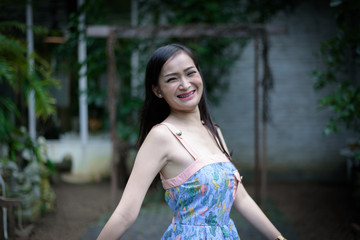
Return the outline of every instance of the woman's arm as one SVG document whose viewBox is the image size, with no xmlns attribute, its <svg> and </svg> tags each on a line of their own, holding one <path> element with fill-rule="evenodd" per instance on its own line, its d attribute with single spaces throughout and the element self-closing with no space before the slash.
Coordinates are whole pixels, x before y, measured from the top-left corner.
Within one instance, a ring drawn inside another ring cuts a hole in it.
<svg viewBox="0 0 360 240">
<path fill-rule="evenodd" d="M 248 221 L 256 228 L 265 236 L 270 240 L 274 240 L 278 238 L 281 234 L 270 221 L 259 207 L 255 202 L 248 194 L 243 185 L 240 182 L 239 184 L 234 202 L 234 206 L 237 211 Z"/>
<path fill-rule="evenodd" d="M 236 210 L 256 228 L 264 235 L 269 239 L 275 240 L 279 237 L 282 237 L 280 233 L 269 220 L 262 211 L 259 207 L 254 201 L 248 194 L 243 185 L 240 182 L 239 184 L 234 202 L 234 206 Z M 219 127 L 217 126 L 218 133 L 221 140 L 224 146 L 226 151 L 229 152 L 225 141 L 221 131 Z"/>
<path fill-rule="evenodd" d="M 119 203 L 115 210 L 101 232 L 97 239 L 100 240 L 108 240 L 119 239 L 135 221 L 139 213 L 143 200 L 150 185 L 157 174 L 166 164 L 167 154 L 166 155 L 167 143 L 166 139 L 167 134 L 162 127 L 158 127 L 151 130 L 141 147 L 136 157 L 133 169 Z"/>
</svg>

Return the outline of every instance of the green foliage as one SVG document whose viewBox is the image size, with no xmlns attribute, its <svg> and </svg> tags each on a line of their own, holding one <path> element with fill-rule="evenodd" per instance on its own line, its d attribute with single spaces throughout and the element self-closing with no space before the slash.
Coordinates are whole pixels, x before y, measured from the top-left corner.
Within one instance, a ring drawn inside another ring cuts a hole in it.
<svg viewBox="0 0 360 240">
<path fill-rule="evenodd" d="M 277 12 L 293 6 L 292 1 L 273 1 L 269 0 L 255 1 L 215 0 L 186 0 L 182 1 L 170 0 L 139 0 L 140 11 L 140 15 L 146 16 L 152 13 L 152 22 L 142 22 L 142 24 L 152 24 L 157 25 L 164 24 L 170 24 L 179 25 L 186 24 L 188 25 L 200 23 L 213 24 L 248 24 L 265 23 Z M 243 49 L 247 43 L 249 38 L 222 38 L 220 36 L 217 38 L 210 38 L 206 37 L 190 39 L 166 39 L 153 41 L 151 45 L 158 45 L 171 42 L 180 42 L 191 48 L 196 54 L 199 60 L 202 72 L 205 80 L 208 97 L 213 104 L 219 103 L 221 95 L 227 90 L 229 82 L 227 76 L 232 65 L 240 56 Z"/>
<path fill-rule="evenodd" d="M 0 142 L 1 142 L 8 138 L 14 127 L 13 123 L 14 122 L 10 121 L 9 117 L 13 113 L 16 117 L 20 117 L 19 112 L 14 102 L 7 98 L 0 96 L 0 127 L 1 125 L 0 129 Z"/>
<path fill-rule="evenodd" d="M 0 146 L 2 151 L 0 157 L 0 173 L 4 178 L 8 192 L 3 194 L 9 197 L 17 197 L 22 199 L 22 216 L 28 220 L 34 220 L 42 211 L 49 210 L 53 205 L 55 196 L 49 185 L 49 176 L 54 170 L 53 165 L 41 149 L 41 143 L 31 140 L 24 127 L 19 126 L 18 122 L 22 119 L 20 113 L 25 104 L 23 99 L 28 99 L 31 90 L 34 92 L 35 100 L 35 112 L 37 116 L 45 118 L 52 114 L 55 110 L 54 105 L 55 101 L 51 96 L 49 92 L 49 88 L 58 84 L 57 80 L 53 78 L 50 64 L 34 52 L 30 57 L 34 62 L 31 74 L 29 68 L 29 60 L 27 57 L 27 49 L 24 37 L 25 25 L 17 22 L 0 22 L 0 84 L 13 92 L 11 94 L 0 96 Z M 34 34 L 44 34 L 45 29 L 40 27 L 34 27 Z"/>
<path fill-rule="evenodd" d="M 54 112 L 54 107 L 55 99 L 51 97 L 48 88 L 58 84 L 56 80 L 52 76 L 51 68 L 47 62 L 35 53 L 31 57 L 34 61 L 34 68 L 31 75 L 29 72 L 29 67 L 28 58 L 26 57 L 27 49 L 25 42 L 13 37 L 12 31 L 10 31 L 11 25 L 15 30 L 19 30 L 23 31 L 25 28 L 23 24 L 11 22 L 11 23 L 4 22 L 0 24 L 0 83 L 7 82 L 16 94 L 24 94 L 27 100 L 31 89 L 33 90 L 36 98 L 35 110 L 38 117 L 46 117 L 50 115 Z"/>
<path fill-rule="evenodd" d="M 7 138 L 6 141 L 1 141 L 2 146 L 6 146 L 7 154 L 0 156 L 0 173 L 5 182 L 7 192 L 3 193 L 6 197 L 17 198 L 21 199 L 22 212 L 21 212 L 23 220 L 28 221 L 34 221 L 43 213 L 54 210 L 55 195 L 49 184 L 49 176 L 56 170 L 53 164 L 46 154 L 45 140 L 40 138 L 38 141 L 32 141 L 29 136 L 24 127 L 16 128 L 15 126 L 10 133 L 11 137 Z"/>
<path fill-rule="evenodd" d="M 106 89 L 103 89 L 101 80 L 103 75 L 106 75 L 107 67 L 106 44 L 106 39 L 86 38 L 87 48 L 87 57 L 84 63 L 78 63 L 77 52 L 78 40 L 80 33 L 78 29 L 79 17 L 82 13 L 86 13 L 86 24 L 102 24 L 108 14 L 108 7 L 104 2 L 104 0 L 94 0 L 90 1 L 85 1 L 85 3 L 78 11 L 71 14 L 69 20 L 68 26 L 69 32 L 67 36 L 67 40 L 64 44 L 60 44 L 54 51 L 53 55 L 58 59 L 57 69 L 60 71 L 70 72 L 74 81 L 71 87 L 76 90 L 70 92 L 73 94 L 70 99 L 78 99 L 80 94 L 78 90 L 78 81 L 75 80 L 79 78 L 78 74 L 82 64 L 87 64 L 87 70 L 86 74 L 87 78 L 87 98 L 90 116 L 93 115 L 102 119 L 106 127 L 108 121 L 107 114 L 103 110 L 107 100 Z M 71 104 L 71 113 L 78 116 L 78 104 Z"/>
<path fill-rule="evenodd" d="M 164 18 L 169 22 L 177 24 L 200 23 L 224 24 L 229 23 L 265 23 L 279 11 L 293 7 L 295 5 L 295 1 L 275 0 L 238 1 L 232 0 L 186 0 L 182 1 L 170 0 L 139 0 L 139 4 L 142 13 L 152 12 L 154 16 L 154 23 L 159 22 L 160 18 Z"/>
<path fill-rule="evenodd" d="M 329 109 L 334 113 L 330 118 L 328 124 L 323 132 L 327 135 L 331 133 L 338 133 L 342 126 L 356 133 L 360 133 L 360 81 L 358 72 L 360 68 L 360 20 L 358 16 L 360 9 L 360 5 L 359 1 L 353 0 L 331 0 L 330 5 L 336 11 L 336 15 L 338 34 L 334 37 L 322 43 L 319 55 L 325 64 L 325 68 L 314 70 L 313 74 L 315 81 L 314 88 L 317 90 L 328 88 L 331 92 L 318 101 L 319 107 Z"/>
<path fill-rule="evenodd" d="M 174 39 L 133 39 L 129 40 L 118 39 L 115 44 L 115 52 L 118 77 L 122 80 L 118 82 L 120 91 L 117 100 L 118 110 L 118 121 L 117 128 L 122 140 L 134 143 L 137 134 L 137 118 L 143 96 L 131 93 L 135 90 L 131 79 L 131 55 L 134 50 L 139 51 L 140 63 L 138 74 L 143 82 L 146 62 L 151 53 L 159 46 L 170 42 L 180 42 L 190 47 L 198 56 L 206 84 L 208 97 L 212 103 L 217 103 L 228 85 L 227 73 L 234 62 L 239 56 L 248 39 L 220 38 Z M 264 23 L 268 20 L 277 12 L 293 5 L 291 1 L 280 0 L 274 1 L 267 0 L 249 1 L 244 1 L 227 0 L 223 1 L 215 0 L 202 0 L 198 1 L 190 0 L 179 1 L 171 0 L 139 0 L 139 24 L 146 25 L 175 24 L 173 25 L 198 23 L 217 24 Z M 114 24 L 130 24 L 130 15 L 127 22 L 120 16 L 116 19 L 110 18 L 123 10 L 108 7 L 113 5 L 107 0 L 88 1 L 79 11 L 72 15 L 69 24 L 70 34 L 66 43 L 61 45 L 55 54 L 62 57 L 67 66 L 72 66 L 71 70 L 76 76 L 80 67 L 75 55 L 79 33 L 77 29 L 78 19 L 81 13 L 85 13 L 87 24 L 109 25 Z M 87 38 L 87 59 L 88 97 L 89 111 L 105 105 L 107 101 L 106 89 L 101 89 L 101 76 L 106 74 L 107 65 L 106 46 L 106 39 Z M 144 89 L 135 89 L 142 93 Z M 103 119 L 106 123 L 108 119 Z M 127 5 L 123 7 L 128 9 Z"/>
<path fill-rule="evenodd" d="M 33 90 L 35 95 L 36 100 L 35 111 L 37 116 L 42 117 L 46 117 L 53 113 L 55 100 L 50 95 L 48 89 L 52 86 L 57 85 L 57 81 L 52 77 L 52 73 L 49 64 L 43 59 L 35 53 L 31 57 L 34 61 L 34 68 L 31 74 L 29 74 L 29 64 L 26 56 L 27 50 L 26 44 L 21 39 L 20 32 L 25 30 L 25 25 L 20 23 L 12 22 L 0 22 L 0 83 L 3 86 L 8 86 L 16 96 L 22 99 L 27 99 L 31 90 Z M 21 106 L 15 104 L 14 99 L 6 96 L 0 96 L 0 143 L 12 138 L 10 134 L 15 127 L 14 120 L 18 119 Z M 35 27 L 35 32 L 43 33 L 44 29 Z"/>
</svg>

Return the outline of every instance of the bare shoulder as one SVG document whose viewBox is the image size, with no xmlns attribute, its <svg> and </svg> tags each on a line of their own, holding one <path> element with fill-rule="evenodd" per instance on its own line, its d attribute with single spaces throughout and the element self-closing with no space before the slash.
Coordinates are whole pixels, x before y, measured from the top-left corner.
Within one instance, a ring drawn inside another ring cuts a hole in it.
<svg viewBox="0 0 360 240">
<path fill-rule="evenodd" d="M 171 132 L 168 130 L 166 126 L 160 124 L 155 126 L 154 126 L 148 134 L 146 138 L 145 139 L 144 144 L 156 145 L 161 146 L 165 146 L 169 141 L 169 140 L 172 136 L 171 137 Z"/>
<path fill-rule="evenodd" d="M 165 126 L 158 125 L 153 127 L 146 137 L 139 150 L 137 154 L 136 161 L 134 162 L 142 163 L 139 165 L 145 166 L 149 163 L 154 164 L 151 166 L 159 166 L 155 171 L 159 172 L 168 160 L 169 153 L 171 152 L 171 144 L 169 140 L 171 134 Z"/>
</svg>

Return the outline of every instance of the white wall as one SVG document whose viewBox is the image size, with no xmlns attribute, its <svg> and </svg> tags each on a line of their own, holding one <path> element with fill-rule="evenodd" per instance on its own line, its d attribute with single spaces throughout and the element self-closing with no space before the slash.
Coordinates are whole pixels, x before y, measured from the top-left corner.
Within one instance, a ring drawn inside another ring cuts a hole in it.
<svg viewBox="0 0 360 240">
<path fill-rule="evenodd" d="M 71 173 L 61 175 L 64 181 L 78 183 L 96 181 L 100 180 L 104 177 L 109 177 L 111 161 L 111 142 L 108 136 L 102 137 L 98 137 L 90 136 L 90 137 L 86 146 L 82 145 L 78 136 L 74 136 L 56 140 L 47 140 L 46 147 L 47 154 L 50 159 L 56 163 L 61 162 L 68 154 L 72 159 Z"/>
<path fill-rule="evenodd" d="M 321 66 L 319 59 L 314 55 L 320 48 L 321 42 L 335 35 L 335 21 L 330 8 L 327 4 L 319 5 L 309 2 L 302 2 L 291 14 L 285 13 L 278 14 L 270 24 L 287 24 L 289 33 L 269 37 L 271 45 L 269 57 L 270 64 L 274 78 L 275 86 L 270 95 L 272 121 L 268 126 L 268 162 L 270 173 L 276 173 L 276 176 L 298 179 L 329 179 L 340 176 L 345 172 L 345 160 L 339 154 L 340 149 L 344 147 L 349 136 L 345 134 L 328 136 L 323 136 L 322 131 L 327 123 L 330 112 L 326 111 L 318 111 L 317 101 L 325 92 L 318 93 L 314 91 L 311 73 L 314 68 Z M 229 148 L 234 150 L 234 160 L 239 163 L 240 168 L 245 172 L 253 170 L 254 152 L 254 96 L 253 92 L 254 84 L 254 48 L 252 40 L 246 48 L 241 57 L 235 64 L 231 72 L 229 89 L 224 95 L 223 100 L 219 106 L 212 108 L 212 114 L 215 120 L 221 127 Z"/>
</svg>

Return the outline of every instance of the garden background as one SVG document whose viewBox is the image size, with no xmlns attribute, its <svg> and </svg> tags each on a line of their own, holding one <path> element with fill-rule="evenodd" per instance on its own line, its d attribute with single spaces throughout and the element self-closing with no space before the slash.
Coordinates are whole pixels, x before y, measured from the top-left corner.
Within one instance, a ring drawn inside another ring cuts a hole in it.
<svg viewBox="0 0 360 240">
<path fill-rule="evenodd" d="M 4 200 L 14 199 L 21 202 L 21 207 L 7 212 L 7 216 L 15 216 L 17 233 L 31 239 L 62 239 L 62 231 L 50 230 L 51 225 L 65 226 L 60 223 L 46 225 L 47 219 L 55 222 L 61 220 L 69 227 L 72 220 L 60 217 L 68 211 L 76 214 L 76 208 L 84 210 L 73 218 L 83 223 L 79 229 L 75 224 L 66 239 L 78 239 L 93 231 L 95 235 L 120 196 L 133 163 L 138 126 L 137 119 L 143 98 L 143 81 L 145 64 L 151 54 L 157 47 L 170 42 L 182 42 L 197 53 L 205 80 L 213 119 L 220 125 L 229 147 L 233 152 L 233 159 L 249 187 L 249 191 L 266 211 L 280 217 L 279 223 L 294 238 L 306 238 L 307 231 L 343 237 L 358 237 L 359 227 L 359 134 L 359 83 L 360 26 L 357 12 L 360 7 L 358 2 L 349 0 L 315 1 L 214 1 L 144 1 L 140 0 L 113 2 L 105 0 L 81 1 L 2 1 L 0 13 L 0 167 L 4 187 L 1 192 Z M 211 26 L 230 26 L 265 27 L 282 30 L 267 33 L 265 42 L 257 43 L 259 39 L 250 34 L 243 37 L 177 37 L 117 38 L 113 46 L 114 60 L 110 63 L 107 39 L 89 36 L 85 27 L 98 26 L 186 26 L 190 29 L 200 24 Z M 321 224 L 313 221 L 304 224 L 306 218 L 321 219 L 332 206 L 339 202 L 346 208 L 334 210 L 334 217 L 328 215 L 328 231 L 320 232 Z M 156 213 L 157 207 L 151 206 L 152 202 L 161 204 L 163 191 L 151 189 L 144 205 Z M 165 210 L 159 213 L 158 222 L 166 227 L 168 214 Z M 146 229 L 129 231 L 141 239 L 146 237 Z M 116 67 L 114 82 L 110 82 L 109 67 L 113 63 Z M 11 234 L 11 222 L 2 227 L 2 235 Z M 247 240 L 256 231 L 250 227 L 242 234 Z M 29 34 L 29 7 L 31 7 L 33 26 Z M 89 203 L 76 193 L 88 189 L 82 194 L 92 199 Z M 310 214 L 317 208 L 322 209 L 316 217 Z M 35 120 L 35 132 L 31 132 L 31 120 Z M 301 205 L 307 198 L 314 200 L 308 205 Z M 335 194 L 341 194 L 328 203 L 324 203 Z M 258 120 L 258 136 L 255 129 Z"/>
</svg>

